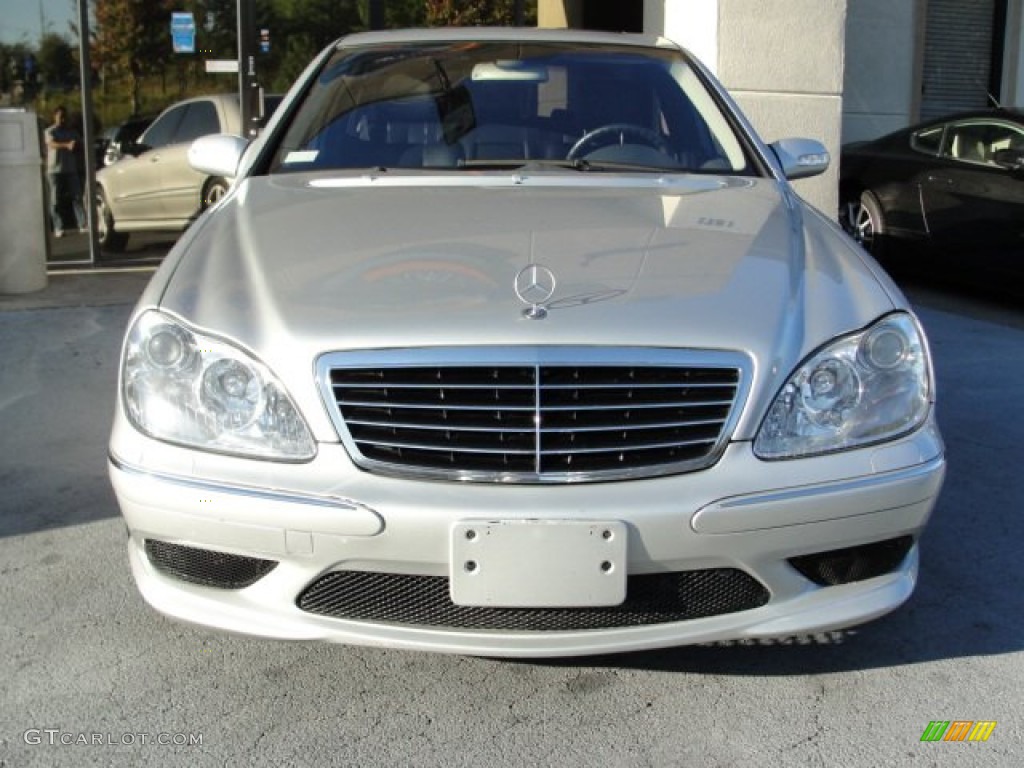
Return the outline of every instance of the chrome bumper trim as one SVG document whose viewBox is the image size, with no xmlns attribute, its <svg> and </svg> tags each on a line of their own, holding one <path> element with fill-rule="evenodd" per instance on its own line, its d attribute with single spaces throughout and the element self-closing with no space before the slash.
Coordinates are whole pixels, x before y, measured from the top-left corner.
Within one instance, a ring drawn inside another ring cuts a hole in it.
<svg viewBox="0 0 1024 768">
<path fill-rule="evenodd" d="M 839 519 L 922 503 L 935 496 L 940 488 L 945 471 L 945 456 L 939 455 L 919 465 L 852 479 L 728 497 L 706 505 L 696 512 L 691 523 L 695 532 L 708 534 L 738 533 Z M 830 500 L 828 507 L 834 513 L 826 518 L 820 518 L 819 511 L 825 498 Z M 758 512 L 758 519 L 749 519 L 750 512 Z"/>
<path fill-rule="evenodd" d="M 374 510 L 358 502 L 342 497 L 276 490 L 245 485 L 210 481 L 167 473 L 156 472 L 134 465 L 128 464 L 110 452 L 108 459 L 113 467 L 128 474 L 152 479 L 206 492 L 223 493 L 279 503 L 287 503 L 355 511 L 365 511 L 377 514 Z"/>
</svg>

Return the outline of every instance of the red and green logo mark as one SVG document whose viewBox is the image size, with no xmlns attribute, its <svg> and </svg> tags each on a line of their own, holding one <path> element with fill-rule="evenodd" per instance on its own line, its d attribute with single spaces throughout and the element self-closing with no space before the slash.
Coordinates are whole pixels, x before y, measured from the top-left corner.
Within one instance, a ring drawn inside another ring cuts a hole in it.
<svg viewBox="0 0 1024 768">
<path fill-rule="evenodd" d="M 996 726 L 997 721 L 930 721 L 919 740 L 928 742 L 945 741 L 949 742 L 956 741 L 983 742 L 988 740 Z"/>
</svg>

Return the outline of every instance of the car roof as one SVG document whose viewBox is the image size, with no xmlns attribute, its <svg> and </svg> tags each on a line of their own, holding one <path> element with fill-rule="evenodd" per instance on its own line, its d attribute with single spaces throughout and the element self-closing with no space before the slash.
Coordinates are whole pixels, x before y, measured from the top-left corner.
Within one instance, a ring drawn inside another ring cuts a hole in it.
<svg viewBox="0 0 1024 768">
<path fill-rule="evenodd" d="M 584 44 L 598 44 L 679 49 L 678 45 L 662 37 L 632 33 L 606 32 L 588 30 L 536 28 L 530 27 L 448 27 L 444 28 L 405 29 L 355 33 L 342 38 L 336 43 L 340 47 L 350 47 L 368 45 L 417 43 L 451 41 L 522 42 L 527 43 L 560 42 Z"/>
</svg>

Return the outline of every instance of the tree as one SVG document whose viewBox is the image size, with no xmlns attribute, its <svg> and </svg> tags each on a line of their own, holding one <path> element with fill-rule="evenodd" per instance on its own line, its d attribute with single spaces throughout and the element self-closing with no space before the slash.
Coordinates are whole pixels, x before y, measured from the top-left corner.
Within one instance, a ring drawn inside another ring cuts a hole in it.
<svg viewBox="0 0 1024 768">
<path fill-rule="evenodd" d="M 390 29 L 424 26 L 426 22 L 426 2 L 422 0 L 382 0 L 384 4 L 385 26 Z"/>
<path fill-rule="evenodd" d="M 197 30 L 197 50 L 203 57 L 216 59 L 235 58 L 237 54 L 237 0 L 197 0 L 195 14 Z M 258 3 L 257 18 L 261 16 L 263 2 Z"/>
<path fill-rule="evenodd" d="M 267 79 L 273 90 L 285 90 L 323 48 L 342 35 L 365 28 L 362 0 L 271 0 L 268 11 L 273 21 L 263 25 L 271 28 L 272 40 L 281 41 L 276 44 L 277 52 L 272 59 L 264 64 L 268 72 L 276 72 Z"/>
<path fill-rule="evenodd" d="M 515 22 L 515 12 L 516 0 L 426 0 L 426 23 L 430 26 L 512 26 Z M 537 0 L 522 0 L 524 5 L 524 20 L 528 25 L 536 22 Z"/>
<path fill-rule="evenodd" d="M 149 72 L 163 71 L 171 55 L 171 44 L 169 30 L 171 7 L 180 5 L 174 0 L 96 0 L 95 10 L 96 32 L 93 54 L 97 64 L 105 72 L 104 82 L 111 74 L 129 79 L 132 113 L 140 111 L 140 90 L 142 77 Z"/>
<path fill-rule="evenodd" d="M 0 42 L 0 95 L 5 94 L 12 88 L 16 73 L 17 67 L 9 48 L 6 44 Z"/>
<path fill-rule="evenodd" d="M 68 41 L 61 36 L 54 33 L 47 33 L 40 42 L 37 55 L 37 61 L 41 78 L 45 87 L 50 88 L 63 89 L 71 87 L 77 80 L 77 71 L 76 60 L 72 47 Z"/>
<path fill-rule="evenodd" d="M 33 97 L 34 91 L 34 74 L 26 71 L 25 63 L 34 58 L 33 52 L 23 41 L 8 45 L 0 45 L 0 62 L 2 62 L 2 73 L 0 73 L 0 83 L 4 92 L 10 92 L 14 103 L 18 104 Z"/>
</svg>

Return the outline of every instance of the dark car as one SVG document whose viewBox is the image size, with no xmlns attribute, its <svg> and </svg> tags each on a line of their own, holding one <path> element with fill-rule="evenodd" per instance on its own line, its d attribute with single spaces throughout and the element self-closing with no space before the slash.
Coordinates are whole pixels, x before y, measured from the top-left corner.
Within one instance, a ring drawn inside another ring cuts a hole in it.
<svg viewBox="0 0 1024 768">
<path fill-rule="evenodd" d="M 871 141 L 844 146 L 841 154 L 839 219 L 843 225 L 867 250 L 892 262 L 896 244 L 925 246 L 925 253 L 962 258 L 965 248 L 972 252 L 971 273 L 1011 275 L 1019 280 L 1024 269 L 1024 113 L 1003 109 L 962 113 L 916 125 Z M 902 248 L 899 253 L 920 252 L 917 248 Z"/>
</svg>

